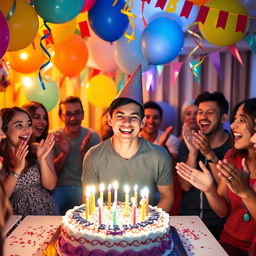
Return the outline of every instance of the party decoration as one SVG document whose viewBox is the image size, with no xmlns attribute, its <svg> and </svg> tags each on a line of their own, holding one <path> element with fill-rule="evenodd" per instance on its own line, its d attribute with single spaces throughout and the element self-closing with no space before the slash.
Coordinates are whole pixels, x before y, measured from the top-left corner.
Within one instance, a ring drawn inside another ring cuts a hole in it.
<svg viewBox="0 0 256 256">
<path fill-rule="evenodd" d="M 243 62 L 241 56 L 237 47 L 235 46 L 237 45 L 230 45 L 228 48 L 229 52 L 238 60 L 241 65 L 243 65 Z"/>
<path fill-rule="evenodd" d="M 10 80 L 8 78 L 9 73 L 8 70 L 6 63 L 2 60 L 0 60 L 0 92 L 4 91 L 10 84 Z"/>
<path fill-rule="evenodd" d="M 97 69 L 99 69 L 103 71 L 110 72 L 115 71 L 117 68 L 116 62 L 114 58 L 114 56 L 115 44 L 110 44 L 110 43 L 103 40 L 99 37 L 91 30 L 90 32 L 91 36 L 87 39 L 87 44 L 89 52 L 89 57 L 90 55 L 91 60 L 95 65 Z"/>
<path fill-rule="evenodd" d="M 189 0 L 189 1 L 198 6 L 200 6 L 204 5 L 208 2 L 210 1 L 208 0 Z"/>
<path fill-rule="evenodd" d="M 53 59 L 53 61 L 56 66 L 63 75 L 68 76 L 74 76 L 80 73 L 86 65 L 88 58 L 88 50 L 86 45 L 83 39 L 77 35 L 73 34 L 68 40 L 63 43 L 55 45 L 55 53 Z"/>
<path fill-rule="evenodd" d="M 244 37 L 245 40 L 249 45 L 255 54 L 256 52 L 256 45 L 255 34 L 253 33 L 251 33 Z"/>
<path fill-rule="evenodd" d="M 1 1 L 0 9 L 5 17 L 9 17 L 8 23 L 10 35 L 10 39 L 8 49 L 8 51 L 14 51 L 22 49 L 26 47 L 31 44 L 35 37 L 38 31 L 39 24 L 37 14 L 33 7 L 28 4 L 26 0 L 12 0 L 8 1 Z M 2 33 L 1 36 L 2 38 Z"/>
<path fill-rule="evenodd" d="M 179 75 L 179 73 L 183 63 L 181 62 L 172 62 L 171 65 L 171 85 L 172 87 L 175 83 Z"/>
<path fill-rule="evenodd" d="M 221 67 L 220 60 L 220 52 L 218 51 L 216 52 L 212 52 L 214 53 L 209 54 L 209 58 L 211 61 L 216 71 L 219 78 L 220 79 L 222 79 Z"/>
<path fill-rule="evenodd" d="M 51 35 L 53 39 L 53 43 L 56 44 L 62 43 L 69 39 L 72 35 L 74 32 L 76 28 L 76 18 L 73 19 L 65 23 L 59 24 L 50 23 L 46 22 L 49 27 L 51 31 Z M 39 32 L 41 36 L 48 32 L 45 27 L 41 18 L 39 18 L 39 23 L 40 27 Z"/>
<path fill-rule="evenodd" d="M 168 18 L 175 21 L 181 26 L 183 31 L 186 31 L 186 28 L 196 20 L 199 10 L 199 8 L 195 5 L 189 1 L 185 0 L 182 0 L 176 1 L 175 5 L 171 6 L 171 1 L 165 5 L 164 9 L 162 10 L 159 8 L 154 8 L 152 7 L 157 6 L 158 0 L 154 0 L 149 3 L 150 4 L 145 4 L 145 11 L 148 17 L 144 16 L 147 22 L 149 23 L 154 20 L 158 18 L 163 17 Z M 149 7 L 150 6 L 150 10 L 146 11 Z"/>
<path fill-rule="evenodd" d="M 129 23 L 128 19 L 126 15 L 121 13 L 121 11 L 125 5 L 125 0 L 119 0 L 115 6 L 112 6 L 113 2 L 112 0 L 97 0 L 93 8 L 89 11 L 88 16 L 90 26 L 95 33 L 101 38 L 106 41 L 113 42 L 119 39 L 124 33 L 127 28 Z"/>
<path fill-rule="evenodd" d="M 123 36 L 122 38 L 115 42 L 115 47 L 114 56 L 117 64 L 120 69 L 129 74 L 133 72 L 138 65 L 141 64 L 142 66 L 142 70 L 143 72 L 147 70 L 150 67 L 144 57 L 142 53 L 141 46 L 141 32 L 137 30 L 135 30 L 135 37 L 136 39 L 131 41 L 130 43 L 127 43 L 127 39 Z"/>
<path fill-rule="evenodd" d="M 0 13 L 0 45 L 0 59 L 2 58 L 6 51 L 8 47 L 9 41 L 9 30 L 7 22 L 4 16 L 0 10 Z"/>
<path fill-rule="evenodd" d="M 114 81 L 110 78 L 108 76 L 102 75 L 97 75 L 90 79 L 86 85 L 86 95 L 90 103 L 98 107 L 108 107 L 115 97 L 117 93 L 116 85 Z"/>
<path fill-rule="evenodd" d="M 169 62 L 178 56 L 182 49 L 184 44 L 184 34 L 179 24 L 176 22 L 167 18 L 159 18 L 149 23 L 147 28 L 143 31 L 141 39 L 141 45 L 144 58 L 151 64 L 157 65 L 164 64 Z"/>
<path fill-rule="evenodd" d="M 84 4 L 84 0 L 77 0 L 73 1 L 67 0 L 33 0 L 33 3 L 38 14 L 46 21 L 52 23 L 64 23 L 69 21 L 76 17 L 81 11 Z"/>
<path fill-rule="evenodd" d="M 200 81 L 201 72 L 201 68 L 200 64 L 201 64 L 200 60 L 194 60 L 189 63 L 190 67 L 195 79 L 196 83 L 199 83 Z"/>
<path fill-rule="evenodd" d="M 168 103 L 164 101 L 158 101 L 157 103 L 159 104 L 163 111 L 163 115 L 161 124 L 160 129 L 164 131 L 165 129 L 171 125 L 171 126 L 175 126 L 177 122 L 177 116 L 176 111 L 173 106 L 172 106 Z"/>
<path fill-rule="evenodd" d="M 81 12 L 85 12 L 90 10 L 94 5 L 96 1 L 97 0 L 84 0 L 84 4 Z"/>
<path fill-rule="evenodd" d="M 22 73 L 32 73 L 38 71 L 41 65 L 44 63 L 45 59 L 43 52 L 40 46 L 40 37 L 38 34 L 32 44 L 21 50 L 12 52 L 8 52 L 6 56 L 8 61 L 9 61 L 11 67 L 16 71 Z"/>
<path fill-rule="evenodd" d="M 239 0 L 224 0 L 226 1 L 218 0 L 213 0 L 209 2 L 204 7 L 205 12 L 208 7 L 208 13 L 204 17 L 205 22 L 201 22 L 201 21 L 198 17 L 197 20 L 200 21 L 199 26 L 200 31 L 202 35 L 206 40 L 215 45 L 222 46 L 228 46 L 234 44 L 242 39 L 247 29 L 248 25 L 248 21 L 247 17 L 248 13 L 245 7 L 241 4 Z"/>
<path fill-rule="evenodd" d="M 33 101 L 37 101 L 41 103 L 46 107 L 47 111 L 51 111 L 56 105 L 58 101 L 59 97 L 59 89 L 57 85 L 49 78 L 47 78 L 47 81 L 44 81 L 45 86 L 46 90 L 42 90 L 41 85 L 41 84 L 37 75 L 33 75 L 29 77 L 23 77 L 24 84 L 25 88 L 25 92 L 27 99 Z"/>
</svg>

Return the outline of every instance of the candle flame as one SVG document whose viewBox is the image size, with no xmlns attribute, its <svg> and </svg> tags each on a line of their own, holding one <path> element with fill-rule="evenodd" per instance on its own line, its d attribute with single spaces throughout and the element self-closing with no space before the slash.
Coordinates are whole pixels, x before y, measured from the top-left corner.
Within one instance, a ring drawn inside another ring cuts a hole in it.
<svg viewBox="0 0 256 256">
<path fill-rule="evenodd" d="M 102 184 L 100 184 L 100 192 L 103 192 L 105 188 L 105 186 L 102 182 Z"/>
<path fill-rule="evenodd" d="M 108 186 L 108 191 L 110 191 L 112 187 L 112 185 L 110 183 Z"/>
<path fill-rule="evenodd" d="M 130 190 L 130 187 L 127 185 L 125 185 L 124 188 L 125 193 L 128 194 Z"/>
<path fill-rule="evenodd" d="M 113 183 L 113 187 L 116 191 L 118 188 L 118 183 L 119 182 L 115 181 Z"/>
</svg>

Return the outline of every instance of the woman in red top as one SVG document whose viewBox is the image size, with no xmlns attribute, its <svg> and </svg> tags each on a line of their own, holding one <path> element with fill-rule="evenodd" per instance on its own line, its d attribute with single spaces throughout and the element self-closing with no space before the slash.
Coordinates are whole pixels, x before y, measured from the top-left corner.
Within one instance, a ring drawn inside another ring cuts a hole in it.
<svg viewBox="0 0 256 256">
<path fill-rule="evenodd" d="M 221 178 L 217 189 L 216 188 L 209 170 L 201 163 L 202 172 L 190 167 L 184 163 L 178 163 L 176 167 L 180 176 L 190 182 L 191 184 L 204 192 L 212 209 L 221 217 L 229 215 L 225 224 L 220 238 L 220 242 L 229 255 L 236 256 L 247 255 L 256 232 L 256 153 L 253 144 L 250 140 L 254 133 L 254 121 L 256 117 L 256 97 L 242 102 L 237 105 L 234 110 L 235 116 L 231 128 L 234 138 L 234 147 L 226 153 L 223 161 L 218 160 L 217 167 Z"/>
</svg>

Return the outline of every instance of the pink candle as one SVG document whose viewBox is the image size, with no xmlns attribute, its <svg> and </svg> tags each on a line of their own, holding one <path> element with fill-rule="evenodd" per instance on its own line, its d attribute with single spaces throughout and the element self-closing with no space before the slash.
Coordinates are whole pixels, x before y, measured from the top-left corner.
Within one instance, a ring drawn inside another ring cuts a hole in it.
<svg viewBox="0 0 256 256">
<path fill-rule="evenodd" d="M 137 209 L 135 200 L 132 196 L 131 200 L 133 205 L 133 225 L 136 225 L 136 219 Z"/>
<path fill-rule="evenodd" d="M 99 225 L 103 224 L 102 223 L 102 201 L 99 197 L 98 201 L 98 205 L 99 217 Z"/>
</svg>

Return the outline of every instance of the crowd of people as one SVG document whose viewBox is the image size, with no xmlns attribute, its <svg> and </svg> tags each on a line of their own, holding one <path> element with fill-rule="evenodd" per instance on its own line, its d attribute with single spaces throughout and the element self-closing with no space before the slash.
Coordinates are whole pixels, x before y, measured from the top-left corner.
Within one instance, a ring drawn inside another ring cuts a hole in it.
<svg viewBox="0 0 256 256">
<path fill-rule="evenodd" d="M 47 110 L 40 102 L 29 102 L 21 107 L 3 108 L 0 113 L 0 203 L 1 207 L 0 220 L 0 235 L 1 239 L 0 256 L 2 249 L 2 234 L 5 223 L 11 213 L 19 215 L 64 215 L 67 210 L 83 203 L 82 196 L 88 185 L 109 184 L 117 180 L 121 188 L 124 184 L 137 184 L 141 187 L 148 186 L 150 193 L 150 204 L 156 205 L 172 215 L 198 215 L 230 256 L 255 254 L 256 227 L 256 98 L 241 101 L 234 109 L 231 118 L 231 134 L 223 128 L 224 122 L 228 120 L 229 104 L 221 92 L 204 92 L 195 99 L 184 103 L 181 113 L 182 133 L 178 138 L 172 133 L 173 127 L 167 127 L 165 131 L 159 130 L 163 115 L 161 107 L 154 101 L 143 103 L 141 84 L 141 70 L 137 69 L 103 115 L 99 132 L 82 126 L 84 112 L 81 100 L 77 97 L 69 96 L 59 102 L 59 116 L 64 126 L 49 132 L 49 122 Z M 123 193 L 119 193 L 119 200 L 124 201 Z"/>
</svg>

